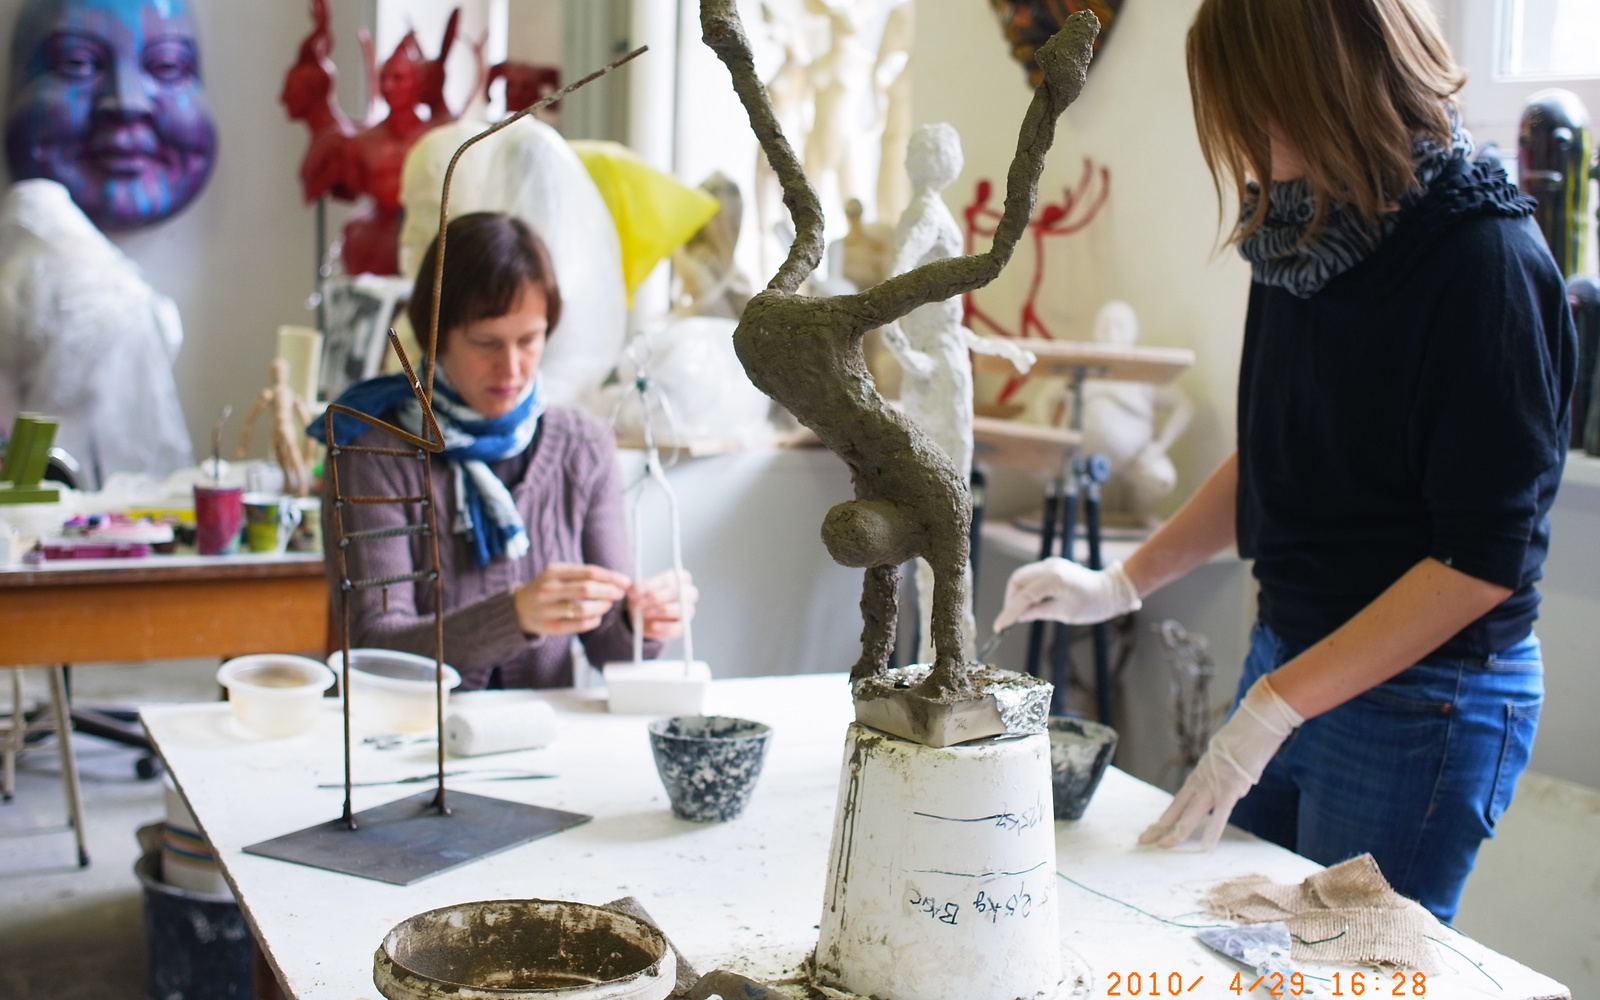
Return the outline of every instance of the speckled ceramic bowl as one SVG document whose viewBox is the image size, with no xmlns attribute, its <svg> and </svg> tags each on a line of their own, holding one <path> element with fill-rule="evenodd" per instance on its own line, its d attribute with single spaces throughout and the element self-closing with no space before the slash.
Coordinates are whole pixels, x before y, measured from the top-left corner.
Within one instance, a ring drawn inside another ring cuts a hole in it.
<svg viewBox="0 0 1600 1000">
<path fill-rule="evenodd" d="M 651 722 L 649 732 L 657 768 L 670 799 L 673 813 L 681 819 L 703 822 L 724 821 L 738 816 L 746 807 L 761 772 L 771 732 L 767 725 L 744 719 L 716 716 L 680 716 Z"/>
<path fill-rule="evenodd" d="M 1059 820 L 1077 820 L 1082 816 L 1108 766 L 1116 748 L 1118 734 L 1111 727 L 1087 720 L 1053 715 L 1049 720 L 1049 731 L 1054 805 L 1054 819 Z"/>
</svg>

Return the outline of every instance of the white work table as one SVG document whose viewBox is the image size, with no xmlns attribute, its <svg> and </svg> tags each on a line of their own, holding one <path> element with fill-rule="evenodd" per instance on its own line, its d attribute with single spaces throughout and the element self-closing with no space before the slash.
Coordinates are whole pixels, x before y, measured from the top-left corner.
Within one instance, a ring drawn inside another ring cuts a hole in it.
<svg viewBox="0 0 1600 1000">
<path fill-rule="evenodd" d="M 339 715 L 331 700 L 313 732 L 286 740 L 253 740 L 236 727 L 225 704 L 145 707 L 142 720 L 214 849 L 285 992 L 297 1000 L 377 1000 L 371 976 L 373 952 L 391 926 L 420 911 L 473 899 L 534 897 L 599 902 L 635 895 L 700 972 L 722 966 L 769 982 L 791 976 L 816 941 L 845 727 L 852 713 L 846 683 L 840 674 L 731 680 L 713 685 L 707 711 L 761 720 L 774 728 L 767 765 L 747 812 L 728 824 L 694 824 L 673 818 L 651 758 L 644 717 L 610 715 L 595 692 L 542 692 L 560 711 L 561 735 L 550 748 L 450 762 L 451 769 L 508 768 L 555 773 L 556 780 L 450 782 L 462 790 L 591 814 L 593 821 L 402 888 L 243 853 L 243 847 L 337 817 L 343 792 L 314 786 L 342 779 Z M 1167 924 L 1095 893 L 1102 893 L 1177 923 L 1215 924 L 1198 911 L 1201 892 L 1219 880 L 1253 872 L 1291 883 L 1318 870 L 1311 861 L 1232 830 L 1213 853 L 1135 848 L 1136 835 L 1164 809 L 1168 794 L 1112 769 L 1080 822 L 1057 824 L 1058 870 L 1089 889 L 1056 878 L 1064 950 L 1083 984 L 1078 996 L 1102 996 L 1133 973 L 1160 978 L 1164 996 L 1170 975 L 1180 974 L 1193 997 L 1235 997 L 1226 986 L 1240 969 L 1198 944 L 1191 930 Z M 1568 997 L 1561 985 L 1442 927 L 1435 934 L 1462 954 L 1439 948 L 1444 973 L 1429 977 L 1426 995 L 1450 999 Z M 357 781 L 402 777 L 431 770 L 432 747 L 415 745 L 387 751 L 358 746 L 354 766 Z M 356 789 L 358 810 L 417 793 L 419 785 Z"/>
</svg>

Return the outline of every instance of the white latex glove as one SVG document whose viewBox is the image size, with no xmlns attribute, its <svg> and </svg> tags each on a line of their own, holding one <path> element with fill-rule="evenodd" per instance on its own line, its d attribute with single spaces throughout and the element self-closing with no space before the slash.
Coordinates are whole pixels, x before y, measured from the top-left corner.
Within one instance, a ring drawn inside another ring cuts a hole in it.
<svg viewBox="0 0 1600 1000">
<path fill-rule="evenodd" d="M 1093 570 L 1059 557 L 1050 557 L 1018 568 L 1008 580 L 1004 607 L 993 624 L 996 632 L 1019 622 L 1047 619 L 1072 624 L 1096 624 L 1138 609 L 1143 605 L 1137 590 L 1118 561 L 1103 570 Z"/>
<path fill-rule="evenodd" d="M 1278 695 L 1264 675 L 1250 689 L 1230 719 L 1211 738 L 1208 748 L 1170 805 L 1157 822 L 1141 834 L 1139 842 L 1169 848 L 1183 842 L 1210 813 L 1210 817 L 1201 838 L 1203 848 L 1209 852 L 1218 842 L 1235 804 L 1259 781 L 1264 768 L 1290 733 L 1305 720 Z"/>
</svg>

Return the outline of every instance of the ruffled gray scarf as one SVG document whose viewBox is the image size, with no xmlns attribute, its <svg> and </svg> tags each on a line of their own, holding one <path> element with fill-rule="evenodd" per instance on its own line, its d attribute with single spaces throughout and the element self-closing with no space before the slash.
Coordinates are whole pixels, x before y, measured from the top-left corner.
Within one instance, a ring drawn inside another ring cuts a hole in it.
<svg viewBox="0 0 1600 1000">
<path fill-rule="evenodd" d="M 1398 210 L 1386 213 L 1373 223 L 1366 222 L 1352 207 L 1338 202 L 1330 203 L 1314 240 L 1301 244 L 1316 209 L 1315 200 L 1305 179 L 1272 183 L 1265 221 L 1258 229 L 1238 242 L 1239 253 L 1251 263 L 1254 281 L 1284 289 L 1301 298 L 1307 298 L 1369 256 L 1393 230 L 1401 214 Z M 1471 158 L 1474 148 L 1472 138 L 1461 126 L 1457 115 L 1451 114 L 1452 132 L 1448 146 L 1430 138 L 1417 139 L 1412 151 L 1419 188 L 1402 200 L 1402 208 L 1421 196 L 1454 158 Z M 1240 228 L 1254 213 L 1260 194 L 1260 186 L 1251 182 L 1241 211 Z"/>
</svg>

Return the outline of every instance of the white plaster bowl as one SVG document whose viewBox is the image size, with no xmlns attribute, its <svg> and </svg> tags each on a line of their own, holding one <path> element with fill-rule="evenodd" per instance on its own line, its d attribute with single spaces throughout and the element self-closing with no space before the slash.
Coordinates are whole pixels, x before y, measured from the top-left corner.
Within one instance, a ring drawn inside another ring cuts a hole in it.
<svg viewBox="0 0 1600 1000">
<path fill-rule="evenodd" d="M 350 707 L 352 727 L 366 733 L 383 734 L 427 731 L 435 728 L 437 721 L 435 706 L 435 662 L 432 658 L 394 650 L 371 648 L 350 649 Z M 450 690 L 461 684 L 460 674 L 448 664 L 444 664 L 444 695 L 447 707 Z M 335 651 L 326 662 L 336 677 L 343 677 L 343 651 Z"/>
<path fill-rule="evenodd" d="M 223 664 L 217 672 L 217 682 L 228 690 L 231 709 L 238 722 L 253 733 L 270 738 L 284 738 L 301 734 L 313 727 L 320 710 L 324 693 L 334 682 L 334 677 L 325 665 L 309 658 L 285 654 L 257 654 L 235 658 Z"/>
</svg>

